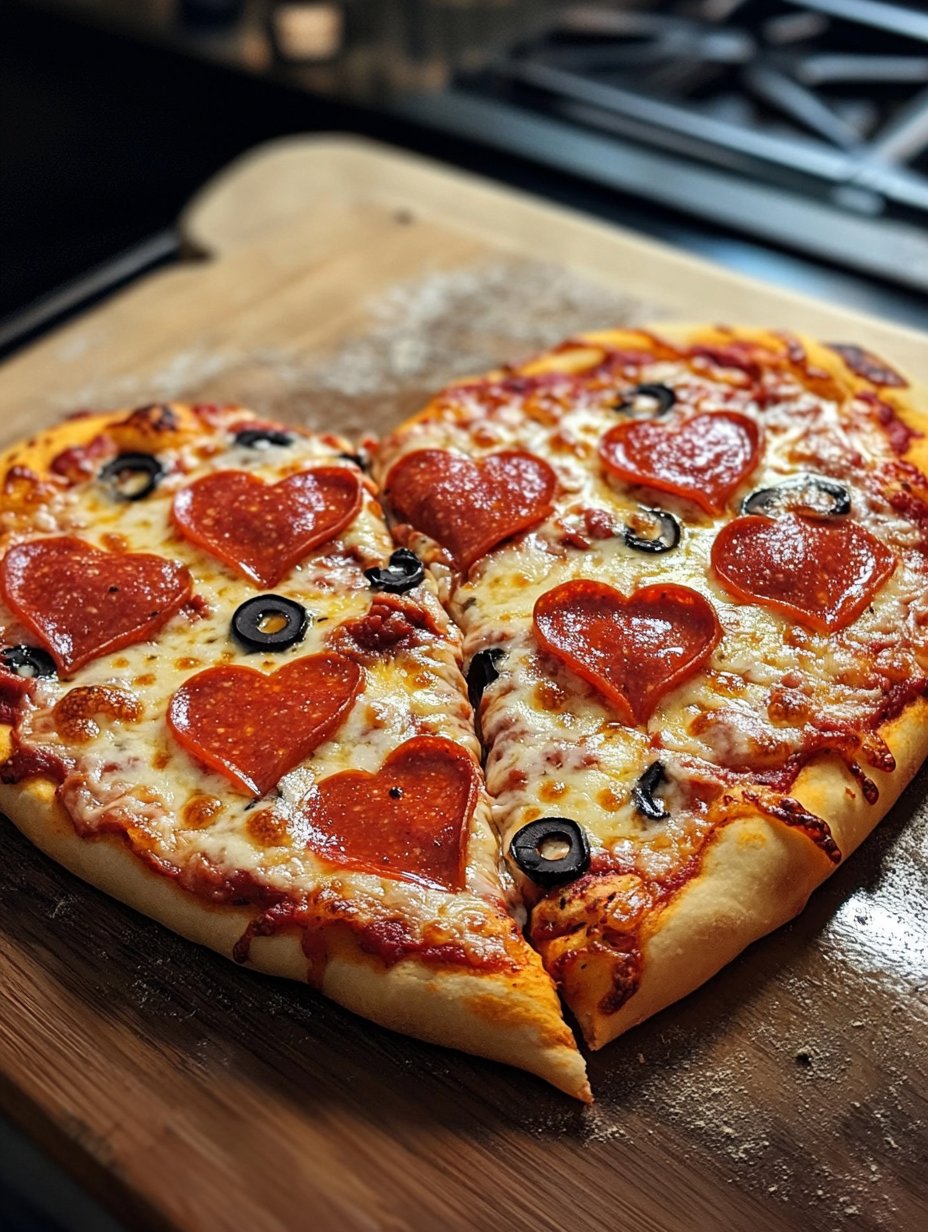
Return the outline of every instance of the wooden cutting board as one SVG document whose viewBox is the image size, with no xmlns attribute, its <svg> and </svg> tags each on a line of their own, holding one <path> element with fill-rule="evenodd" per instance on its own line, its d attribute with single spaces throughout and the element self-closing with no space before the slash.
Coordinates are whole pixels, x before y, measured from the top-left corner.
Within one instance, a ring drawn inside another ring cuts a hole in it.
<svg viewBox="0 0 928 1232">
<path fill-rule="evenodd" d="M 914 1229 L 926 1226 L 928 887 L 925 871 L 928 773 L 923 772 L 869 842 L 815 897 L 801 919 L 753 947 L 707 986 L 590 1059 L 596 1105 L 582 1109 L 527 1075 L 392 1035 L 322 1001 L 309 988 L 255 976 L 191 945 L 82 884 L 33 851 L 6 821 L 0 825 L 0 1107 L 134 1229 L 365 1230 L 499 1229 L 720 1230 Z M 244 401 L 262 411 L 350 432 L 382 430 L 450 378 L 517 357 L 579 329 L 668 318 L 787 327 L 869 346 L 928 384 L 928 336 L 851 314 L 749 281 L 626 233 L 360 140 L 317 138 L 283 141 L 248 155 L 206 188 L 181 220 L 191 260 L 147 279 L 9 361 L 0 375 L 0 445 L 78 407 L 132 405 L 170 397 Z"/>
</svg>

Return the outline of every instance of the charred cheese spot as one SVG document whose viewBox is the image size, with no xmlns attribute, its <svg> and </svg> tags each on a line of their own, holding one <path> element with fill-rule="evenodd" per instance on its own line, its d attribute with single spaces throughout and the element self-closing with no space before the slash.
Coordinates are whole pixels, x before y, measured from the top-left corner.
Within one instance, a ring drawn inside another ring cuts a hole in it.
<svg viewBox="0 0 928 1232">
<path fill-rule="evenodd" d="M 500 435 L 499 431 L 488 426 L 478 426 L 474 431 L 473 437 L 475 445 L 484 448 L 492 448 L 500 439 Z"/>
<path fill-rule="evenodd" d="M 376 705 L 370 704 L 364 708 L 364 716 L 369 730 L 373 731 L 386 726 L 388 721 L 386 715 Z"/>
<path fill-rule="evenodd" d="M 540 709 L 551 712 L 558 712 L 563 710 L 568 700 L 567 693 L 552 681 L 541 681 L 536 684 L 533 692 L 535 703 Z"/>
<path fill-rule="evenodd" d="M 262 848 L 273 847 L 278 847 L 285 844 L 289 841 L 289 833 L 286 820 L 269 809 L 264 809 L 251 814 L 246 824 L 248 834 L 253 843 Z"/>
<path fill-rule="evenodd" d="M 600 807 L 609 812 L 613 812 L 621 808 L 625 800 L 622 795 L 613 786 L 609 786 L 601 789 L 597 794 L 596 799 Z"/>
<path fill-rule="evenodd" d="M 543 782 L 539 789 L 539 796 L 543 802 L 555 802 L 561 799 L 568 790 L 567 784 L 561 781 L 548 779 Z"/>
<path fill-rule="evenodd" d="M 217 796 L 201 795 L 194 795 L 183 807 L 182 816 L 185 827 L 197 829 L 212 823 L 223 810 L 223 802 Z"/>
<path fill-rule="evenodd" d="M 55 726 L 62 739 L 67 742 L 80 743 L 88 742 L 100 734 L 101 729 L 97 719 L 105 717 L 116 722 L 127 723 L 138 722 L 143 712 L 142 705 L 136 696 L 118 688 L 103 686 L 91 686 L 72 688 L 58 701 L 53 711 Z"/>
<path fill-rule="evenodd" d="M 4 503 L 10 506 L 13 510 L 17 508 L 28 509 L 42 503 L 54 489 L 49 483 L 43 481 L 29 468 L 18 464 L 9 467 L 4 475 L 3 486 Z"/>
</svg>

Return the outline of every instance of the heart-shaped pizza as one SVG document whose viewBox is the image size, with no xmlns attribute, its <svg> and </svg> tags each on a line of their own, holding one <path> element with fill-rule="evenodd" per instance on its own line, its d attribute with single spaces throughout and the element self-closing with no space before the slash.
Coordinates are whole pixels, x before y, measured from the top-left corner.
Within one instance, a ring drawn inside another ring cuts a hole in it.
<svg viewBox="0 0 928 1232">
<path fill-rule="evenodd" d="M 365 1016 L 408 1033 L 518 1065 L 588 1100 L 584 1063 L 560 999 L 595 1048 L 699 985 L 754 939 L 787 920 L 881 819 L 928 751 L 928 402 L 888 365 L 859 346 L 825 346 L 786 334 L 716 328 L 686 332 L 614 331 L 577 338 L 523 364 L 453 385 L 372 449 L 372 470 L 346 439 L 263 420 L 237 407 L 164 405 L 75 418 L 0 457 L 0 804 L 36 844 L 121 898 L 241 963 L 301 978 Z"/>
</svg>

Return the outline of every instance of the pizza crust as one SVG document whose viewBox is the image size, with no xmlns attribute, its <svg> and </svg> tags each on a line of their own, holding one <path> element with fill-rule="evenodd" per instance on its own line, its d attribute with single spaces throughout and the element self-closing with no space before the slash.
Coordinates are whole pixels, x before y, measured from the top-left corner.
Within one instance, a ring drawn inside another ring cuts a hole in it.
<svg viewBox="0 0 928 1232">
<path fill-rule="evenodd" d="M 526 945 L 524 966 L 515 972 L 489 972 L 429 964 L 410 957 L 390 966 L 364 952 L 350 930 L 338 925 L 321 931 L 318 940 L 328 953 L 323 973 L 313 973 L 301 946 L 302 932 L 294 927 L 253 941 L 247 966 L 265 974 L 308 982 L 344 1007 L 389 1029 L 528 1070 L 585 1103 L 591 1099 L 583 1058 L 563 1020 L 554 985 Z M 233 948 L 257 915 L 254 909 L 208 903 L 146 867 L 117 837 L 108 834 L 92 840 L 81 839 L 54 796 L 54 784 L 37 777 L 17 786 L 0 785 L 0 807 L 35 846 L 79 877 L 190 940 L 231 958 Z"/>
<path fill-rule="evenodd" d="M 599 1003 L 613 992 L 624 955 L 602 949 L 584 954 L 585 970 L 571 979 L 565 995 L 590 1047 L 596 1049 L 698 988 L 753 942 L 799 915 L 812 892 L 838 868 L 805 833 L 755 811 L 722 825 L 711 838 L 696 877 L 645 921 L 641 941 L 641 977 L 636 990 L 615 1013 L 603 1013 Z M 883 818 L 928 755 L 928 699 L 920 698 L 880 731 L 897 760 L 896 772 L 870 772 L 881 793 L 877 804 L 869 805 L 845 766 L 835 758 L 820 759 L 804 768 L 789 794 L 815 815 L 826 819 L 845 861 Z M 590 931 L 600 937 L 609 932 L 608 903 L 589 921 Z"/>
</svg>

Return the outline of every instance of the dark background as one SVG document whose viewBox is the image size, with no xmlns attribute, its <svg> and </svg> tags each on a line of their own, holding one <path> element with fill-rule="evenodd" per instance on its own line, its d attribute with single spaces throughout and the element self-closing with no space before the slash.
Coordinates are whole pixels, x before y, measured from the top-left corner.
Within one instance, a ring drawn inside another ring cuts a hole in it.
<svg viewBox="0 0 928 1232">
<path fill-rule="evenodd" d="M 178 254 L 171 229 L 180 208 L 201 184 L 237 154 L 269 138 L 306 131 L 354 131 L 404 146 L 647 233 L 753 275 L 853 307 L 928 327 L 928 308 L 922 295 L 845 273 L 733 235 L 692 218 L 555 171 L 524 158 L 449 136 L 426 122 L 410 124 L 379 108 L 348 105 L 186 56 L 177 50 L 142 44 L 16 0 L 6 0 L 0 11 L 0 322 L 24 327 L 23 310 L 120 254 L 127 254 L 121 277 Z M 39 318 L 48 320 L 57 301 Z"/>
</svg>

